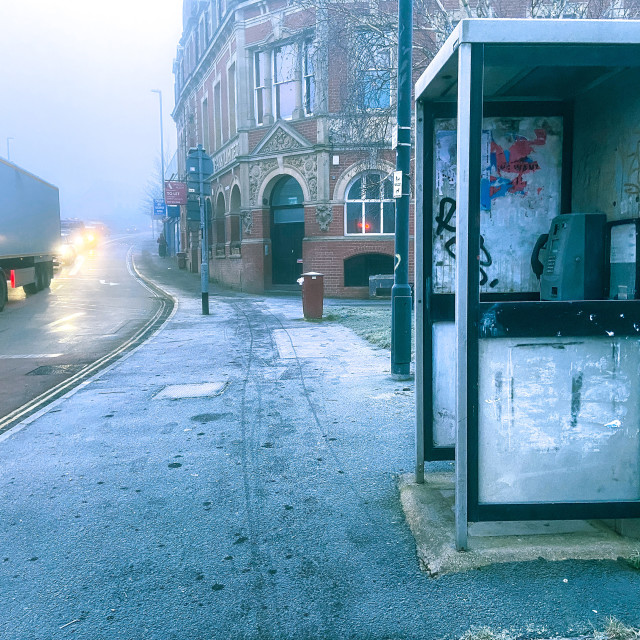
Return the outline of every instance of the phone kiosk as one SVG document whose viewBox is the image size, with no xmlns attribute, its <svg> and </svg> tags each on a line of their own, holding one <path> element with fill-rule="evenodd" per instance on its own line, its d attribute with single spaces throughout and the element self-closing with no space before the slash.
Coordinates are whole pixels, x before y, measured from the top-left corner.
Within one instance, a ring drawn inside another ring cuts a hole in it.
<svg viewBox="0 0 640 640">
<path fill-rule="evenodd" d="M 468 522 L 486 521 L 569 519 L 612 519 L 640 517 L 640 298 L 638 290 L 638 221 L 640 213 L 640 21 L 470 19 L 461 21 L 416 84 L 416 320 L 417 482 L 424 481 L 424 461 L 455 460 L 456 548 L 466 549 Z"/>
</svg>

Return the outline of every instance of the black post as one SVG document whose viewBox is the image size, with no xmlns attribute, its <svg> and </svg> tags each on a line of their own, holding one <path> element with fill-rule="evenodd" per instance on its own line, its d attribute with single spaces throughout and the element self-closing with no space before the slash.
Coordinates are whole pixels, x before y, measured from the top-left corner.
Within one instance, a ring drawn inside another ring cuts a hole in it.
<svg viewBox="0 0 640 640">
<path fill-rule="evenodd" d="M 392 319 L 391 374 L 400 378 L 410 377 L 411 347 L 411 314 L 412 304 L 411 291 L 408 281 L 409 237 L 410 168 L 411 152 L 411 105 L 412 83 L 412 0 L 399 0 L 398 27 L 398 50 L 397 133 L 396 168 L 402 177 L 402 189 L 401 196 L 396 198 L 395 251 L 394 284 L 392 290 Z"/>
<path fill-rule="evenodd" d="M 201 145 L 198 145 L 199 181 L 199 196 L 201 227 L 201 278 L 202 312 L 203 315 L 209 315 L 209 294 L 208 285 L 209 275 L 208 252 L 208 226 L 207 213 L 205 205 L 204 176 L 203 158 L 204 150 Z"/>
</svg>

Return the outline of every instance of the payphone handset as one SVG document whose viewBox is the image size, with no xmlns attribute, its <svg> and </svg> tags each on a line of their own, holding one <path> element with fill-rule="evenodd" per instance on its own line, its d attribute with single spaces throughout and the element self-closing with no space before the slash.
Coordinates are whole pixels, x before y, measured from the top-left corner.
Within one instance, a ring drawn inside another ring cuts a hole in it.
<svg viewBox="0 0 640 640">
<path fill-rule="evenodd" d="M 532 269 L 540 281 L 541 300 L 595 300 L 604 298 L 605 284 L 605 234 L 606 215 L 601 213 L 572 213 L 558 216 L 553 219 L 549 232 L 539 237 L 534 248 L 531 259 Z"/>
</svg>

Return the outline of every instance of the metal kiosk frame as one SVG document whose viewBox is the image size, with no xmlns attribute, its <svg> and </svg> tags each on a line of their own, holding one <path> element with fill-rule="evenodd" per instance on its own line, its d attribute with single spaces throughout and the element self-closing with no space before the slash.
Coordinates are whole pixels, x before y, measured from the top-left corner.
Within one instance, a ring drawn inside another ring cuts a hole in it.
<svg viewBox="0 0 640 640">
<path fill-rule="evenodd" d="M 467 523 L 480 521 L 640 517 L 640 501 L 557 502 L 482 504 L 479 499 L 478 432 L 479 338 L 550 336 L 602 336 L 613 330 L 616 336 L 638 336 L 640 300 L 628 300 L 544 302 L 530 296 L 480 294 L 480 218 L 481 142 L 484 116 L 554 115 L 563 117 L 562 175 L 560 201 L 561 213 L 570 213 L 572 197 L 573 117 L 576 102 L 582 94 L 640 65 L 640 22 L 619 20 L 462 20 L 416 84 L 416 374 L 417 444 L 416 481 L 424 482 L 424 461 L 456 459 L 456 547 L 467 547 Z M 457 117 L 456 250 L 455 295 L 433 294 L 433 272 L 434 120 L 445 117 Z M 455 319 L 456 343 L 455 448 L 433 446 L 433 322 Z"/>
</svg>

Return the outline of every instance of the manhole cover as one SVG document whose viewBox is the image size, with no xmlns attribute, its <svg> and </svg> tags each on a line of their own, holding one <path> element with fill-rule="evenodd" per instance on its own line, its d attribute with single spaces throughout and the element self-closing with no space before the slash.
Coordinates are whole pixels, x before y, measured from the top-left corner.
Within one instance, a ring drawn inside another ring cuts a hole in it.
<svg viewBox="0 0 640 640">
<path fill-rule="evenodd" d="M 86 366 L 82 364 L 58 364 L 56 365 L 47 365 L 41 366 L 27 373 L 26 375 L 60 375 L 64 374 L 69 375 L 77 373 Z"/>
<path fill-rule="evenodd" d="M 155 399 L 173 399 L 190 398 L 214 396 L 220 394 L 226 386 L 227 382 L 215 382 L 211 383 L 183 384 L 173 385 L 169 385 L 163 388 L 159 393 L 154 396 Z"/>
</svg>

